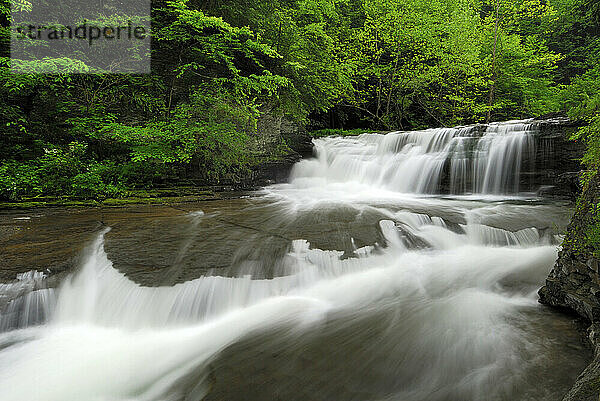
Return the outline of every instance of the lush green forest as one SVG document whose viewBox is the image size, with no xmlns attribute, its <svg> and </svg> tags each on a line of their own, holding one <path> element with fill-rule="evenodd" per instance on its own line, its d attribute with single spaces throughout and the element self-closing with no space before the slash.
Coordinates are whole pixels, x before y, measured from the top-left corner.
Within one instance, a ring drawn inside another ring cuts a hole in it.
<svg viewBox="0 0 600 401">
<path fill-rule="evenodd" d="M 87 74 L 85 59 L 47 58 L 31 71 L 43 71 L 45 63 L 64 65 L 70 74 L 13 74 L 10 70 L 9 43 L 10 6 L 4 4 L 0 10 L 3 15 L 0 102 L 0 199 L 15 200 L 36 196 L 115 197 L 126 195 L 128 190 L 176 183 L 191 177 L 205 183 L 234 182 L 254 165 L 286 155 L 289 147 L 284 137 L 265 143 L 258 126 L 265 116 L 282 118 L 310 131 L 329 129 L 411 129 L 531 117 L 559 110 L 587 123 L 575 138 L 590 144 L 585 160 L 591 172 L 597 170 L 600 157 L 600 3 L 592 0 L 235 0 L 228 1 L 158 0 L 152 4 L 152 74 Z M 26 9 L 28 2 L 21 0 L 16 3 Z"/>
</svg>

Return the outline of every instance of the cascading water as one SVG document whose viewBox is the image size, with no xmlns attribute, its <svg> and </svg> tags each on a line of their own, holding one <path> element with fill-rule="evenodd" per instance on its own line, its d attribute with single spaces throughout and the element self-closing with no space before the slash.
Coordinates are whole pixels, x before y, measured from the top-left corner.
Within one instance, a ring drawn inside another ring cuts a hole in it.
<svg viewBox="0 0 600 401">
<path fill-rule="evenodd" d="M 534 142 L 529 124 L 515 122 L 492 125 L 480 135 L 477 128 L 442 129 L 408 133 L 368 134 L 353 138 L 324 138 L 316 141 L 317 157 L 297 164 L 290 183 L 267 187 L 259 196 L 205 213 L 198 211 L 183 215 L 176 223 L 187 227 L 170 266 L 164 273 L 179 274 L 194 247 L 218 248 L 238 237 L 238 250 L 228 269 L 216 270 L 175 285 L 150 287 L 138 284 L 116 269 L 106 250 L 107 238 L 126 239 L 118 227 L 101 231 L 89 247 L 81 267 L 54 289 L 48 288 L 42 273 L 30 273 L 0 287 L 0 397 L 2 401 L 161 400 L 557 400 L 585 362 L 583 355 L 574 359 L 572 349 L 561 345 L 561 318 L 539 307 L 535 293 L 556 258 L 559 239 L 551 226 L 563 227 L 570 214 L 559 204 L 517 201 L 523 159 L 531 159 Z M 496 195 L 491 199 L 434 197 L 446 182 L 450 193 Z M 245 226 L 258 230 L 255 235 L 237 235 Z M 160 248 L 160 237 L 140 245 Z M 143 247 L 129 247 L 127 253 L 144 253 Z"/>
<path fill-rule="evenodd" d="M 535 125 L 528 121 L 489 124 L 483 133 L 480 125 L 460 128 L 445 128 L 408 132 L 395 132 L 383 135 L 377 134 L 366 134 L 353 138 L 326 138 L 315 141 L 317 159 L 303 161 L 296 168 L 293 176 L 296 180 L 317 178 L 329 183 L 356 182 L 402 193 L 425 194 L 443 193 L 440 185 L 444 179 L 450 183 L 446 191 L 452 194 L 519 194 L 522 163 L 525 156 L 530 163 L 535 159 Z"/>
</svg>

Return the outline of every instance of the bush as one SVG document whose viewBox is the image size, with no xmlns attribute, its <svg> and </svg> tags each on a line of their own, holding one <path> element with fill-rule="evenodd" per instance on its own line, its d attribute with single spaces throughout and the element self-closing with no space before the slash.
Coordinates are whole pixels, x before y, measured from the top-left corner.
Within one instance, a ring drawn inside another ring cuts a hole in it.
<svg viewBox="0 0 600 401">
<path fill-rule="evenodd" d="M 44 150 L 44 155 L 38 161 L 39 168 L 37 169 L 37 173 L 41 180 L 43 194 L 48 195 L 55 195 L 57 196 L 70 194 L 72 185 L 72 178 L 80 172 L 85 171 L 85 165 L 84 158 L 87 145 L 79 142 L 72 142 L 65 148 L 56 147 Z"/>
<path fill-rule="evenodd" d="M 65 148 L 56 148 L 46 149 L 42 157 L 26 162 L 4 161 L 0 168 L 0 200 L 18 201 L 25 197 L 30 197 L 42 195 L 51 196 L 74 196 L 88 199 L 106 197 L 115 197 L 122 196 L 125 192 L 124 186 L 121 182 L 118 168 L 111 162 L 104 164 L 85 160 L 86 145 L 81 143 L 73 142 Z"/>
<path fill-rule="evenodd" d="M 70 194 L 74 196 L 90 199 L 93 198 L 95 199 L 105 197 L 119 197 L 125 194 L 125 188 L 119 183 L 113 184 L 108 181 L 103 180 L 101 173 L 106 170 L 106 166 L 99 164 L 90 166 L 87 172 L 78 174 L 72 178 Z"/>
<path fill-rule="evenodd" d="M 0 199 L 13 201 L 18 200 L 27 195 L 33 196 L 41 194 L 43 191 L 37 169 L 36 163 L 20 163 L 13 161 L 8 161 L 0 165 Z"/>
</svg>

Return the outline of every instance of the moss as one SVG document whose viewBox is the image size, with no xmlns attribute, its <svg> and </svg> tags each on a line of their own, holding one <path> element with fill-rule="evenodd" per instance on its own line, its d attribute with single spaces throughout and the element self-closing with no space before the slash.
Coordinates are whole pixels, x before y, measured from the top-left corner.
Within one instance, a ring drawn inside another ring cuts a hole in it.
<svg viewBox="0 0 600 401">
<path fill-rule="evenodd" d="M 588 226 L 585 231 L 585 241 L 587 246 L 592 250 L 594 257 L 600 258 L 600 204 L 594 204 L 591 210 L 593 214 L 593 218 Z"/>
<path fill-rule="evenodd" d="M 122 199 L 133 198 L 146 198 L 169 197 L 175 197 L 195 195 L 195 196 L 214 195 L 214 192 L 203 187 L 185 186 L 181 186 L 179 187 L 175 187 L 134 190 L 127 191 L 127 196 Z M 121 198 L 112 198 L 116 200 Z"/>
<path fill-rule="evenodd" d="M 596 174 L 589 174 L 590 179 L 584 180 L 583 190 L 577 200 L 576 205 L 575 212 L 563 242 L 563 249 L 569 253 L 586 258 L 593 256 L 600 259 L 600 175 Z"/>
<path fill-rule="evenodd" d="M 309 133 L 310 136 L 314 138 L 319 138 L 329 136 L 355 136 L 372 131 L 364 129 L 342 130 L 344 129 L 323 129 L 315 131 Z"/>
<path fill-rule="evenodd" d="M 189 202 L 220 199 L 222 198 L 213 191 L 201 188 L 193 187 L 175 187 L 173 188 L 168 188 L 148 190 L 132 190 L 128 192 L 126 197 L 97 200 L 69 198 L 55 198 L 47 197 L 40 199 L 30 199 L 22 201 L 12 202 L 0 202 L 0 209 L 12 210 L 17 209 L 28 209 L 44 207 L 91 207 L 95 206 L 116 207 L 135 204 L 159 204 Z"/>
</svg>

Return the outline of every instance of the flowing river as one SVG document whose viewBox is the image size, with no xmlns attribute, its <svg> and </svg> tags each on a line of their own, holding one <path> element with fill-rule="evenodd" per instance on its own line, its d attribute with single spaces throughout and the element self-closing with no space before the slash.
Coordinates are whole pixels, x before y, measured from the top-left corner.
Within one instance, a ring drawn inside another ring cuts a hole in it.
<svg viewBox="0 0 600 401">
<path fill-rule="evenodd" d="M 15 238 L 36 239 L 37 247 L 7 239 L 2 269 L 23 273 L 0 285 L 0 395 L 1 401 L 404 400 L 559 400 L 589 360 L 572 319 L 537 304 L 537 292 L 556 258 L 560 236 L 571 215 L 567 203 L 538 198 L 522 173 L 535 170 L 535 131 L 527 121 L 492 124 L 480 135 L 471 127 L 315 140 L 316 157 L 297 163 L 287 184 L 272 185 L 257 193 L 221 201 L 103 210 L 49 210 L 32 213 L 3 213 L 0 222 Z M 89 241 L 73 271 L 53 276 L 39 266 L 62 255 L 58 249 Z"/>
</svg>

